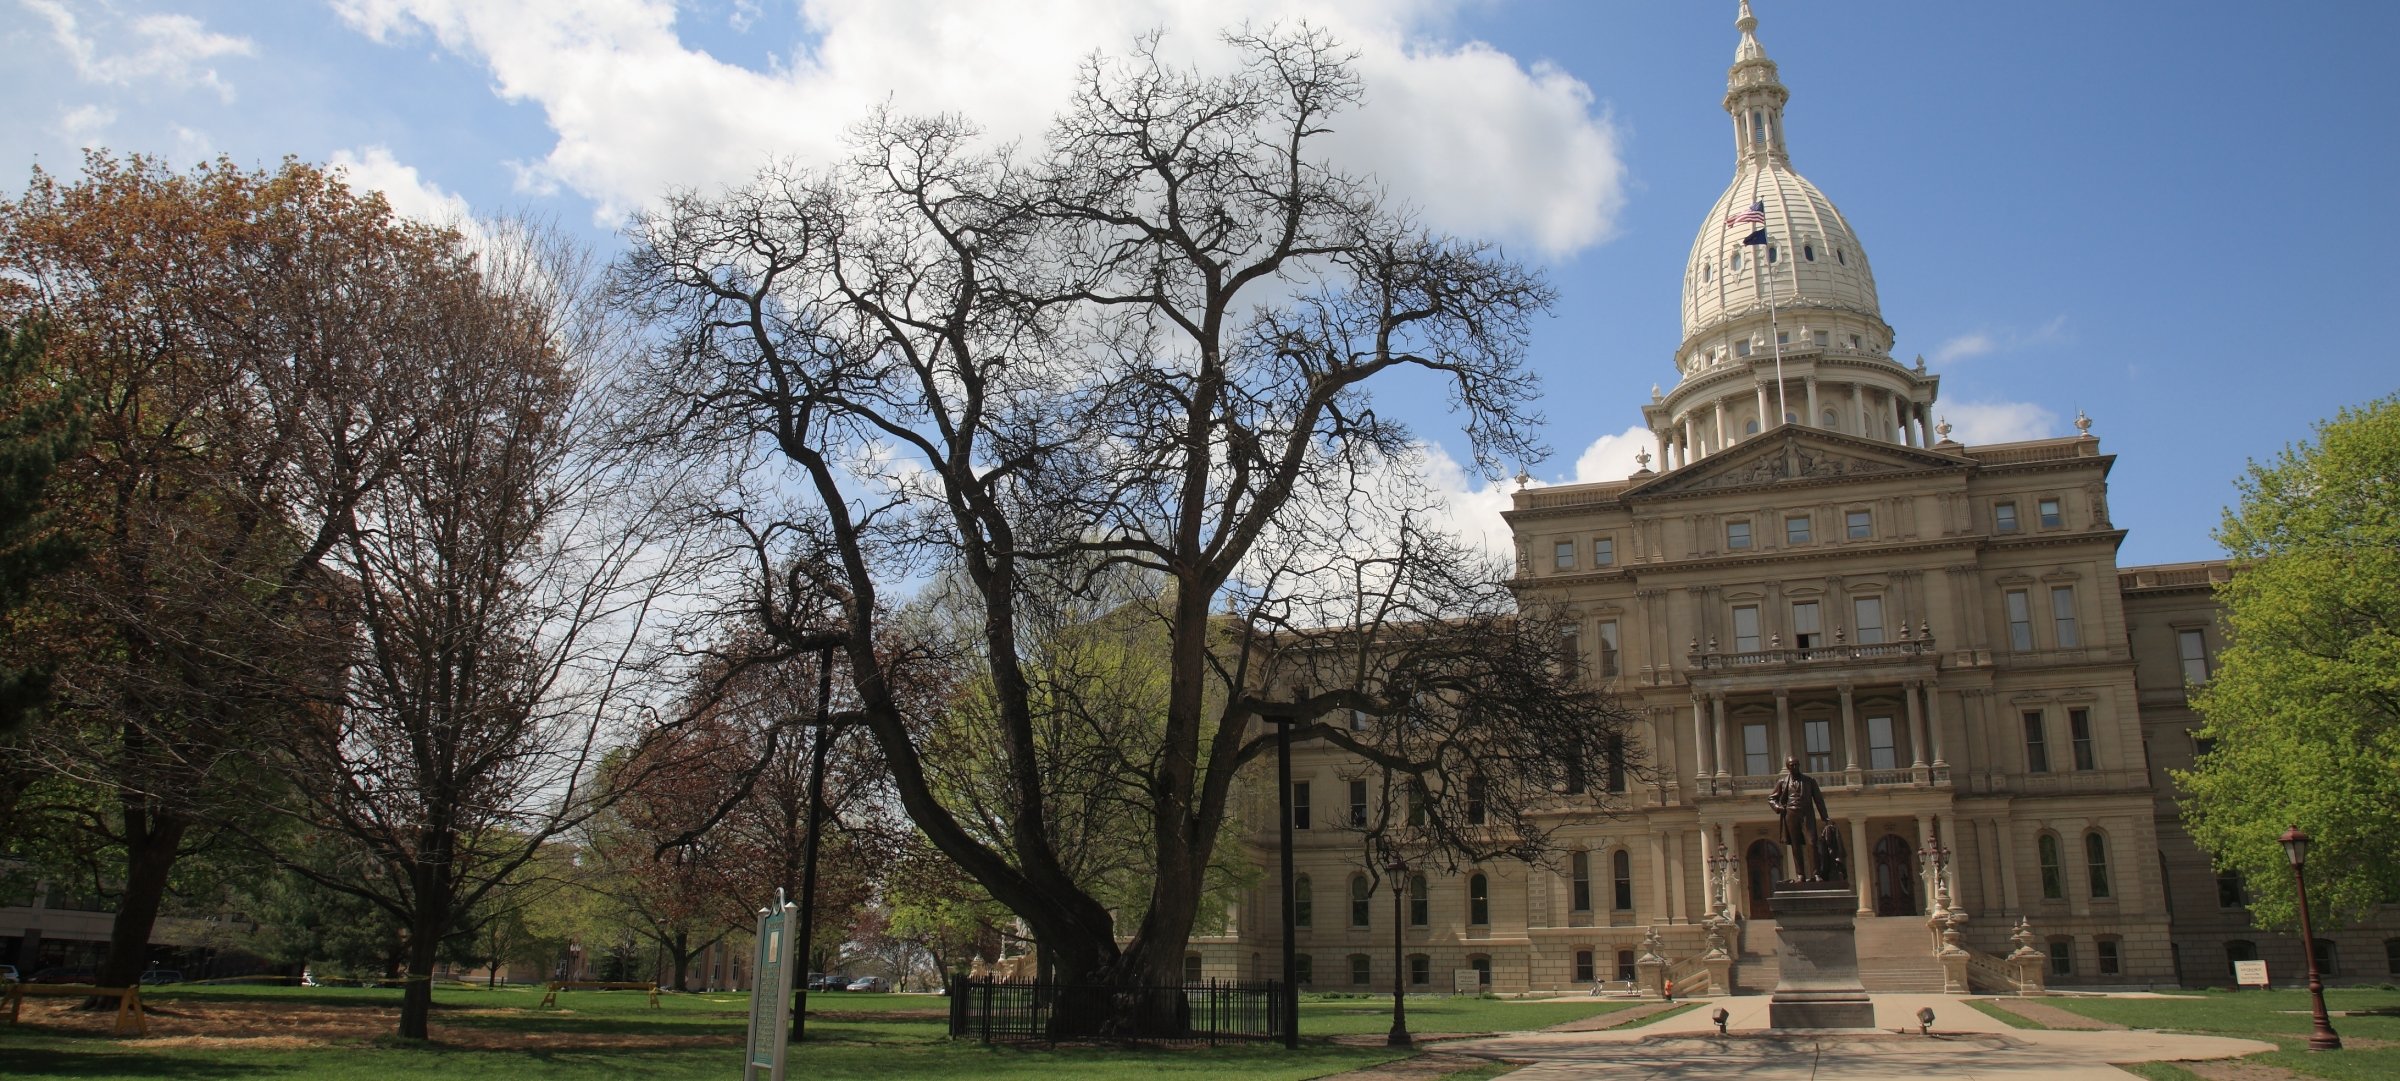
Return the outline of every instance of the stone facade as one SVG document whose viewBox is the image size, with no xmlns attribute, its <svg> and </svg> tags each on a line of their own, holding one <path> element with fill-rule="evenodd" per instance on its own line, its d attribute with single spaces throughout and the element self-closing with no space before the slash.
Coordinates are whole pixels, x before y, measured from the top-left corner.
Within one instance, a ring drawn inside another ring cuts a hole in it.
<svg viewBox="0 0 2400 1081">
<path fill-rule="evenodd" d="M 1582 663 L 1638 716 L 1647 763 L 1609 791 L 1561 799 L 1554 863 L 1488 865 L 1436 877 L 1402 903 L 1400 961 L 1417 990 L 1449 990 L 1462 969 L 1496 992 L 1559 990 L 1634 976 L 1650 952 L 1689 980 L 1719 942 L 1742 989 L 1773 987 L 1768 883 L 1776 854 L 1766 795 L 1787 754 L 1821 782 L 1854 872 L 1861 966 L 1870 990 L 1942 990 L 1942 932 L 1976 959 L 1963 970 L 1977 990 L 2000 990 L 2007 956 L 2028 944 L 2053 987 L 2229 983 L 2228 949 L 2267 957 L 2280 982 L 2302 973 L 2297 936 L 2259 933 L 2178 822 L 2170 770 L 2189 767 L 2195 748 L 2185 678 L 2203 679 L 2222 637 L 2209 586 L 2227 573 L 2222 563 L 2122 568 L 2106 493 L 2112 458 L 2080 415 L 2073 437 L 1962 446 L 1937 422 L 1938 378 L 1893 360 L 1862 244 L 1828 199 L 1792 171 L 1781 118 L 1788 98 L 1744 0 L 1724 107 L 1736 126 L 1737 176 L 1703 221 L 1686 272 L 1677 386 L 1641 407 L 1658 443 L 1657 461 L 1624 480 L 1519 489 L 1509 510 L 1521 597 L 1571 609 Z M 1388 991 L 1394 978 L 1394 892 L 1360 865 L 1356 835 L 1339 829 L 1354 783 L 1376 783 L 1358 761 L 1325 747 L 1299 747 L 1293 770 L 1310 818 L 1295 847 L 1309 912 L 1296 942 L 1313 988 Z M 1194 944 L 1205 976 L 1269 977 L 1280 950 L 1271 831 L 1255 841 L 1265 871 L 1235 931 Z M 2383 981 L 2400 972 L 2400 912 L 2371 925 L 2334 930 L 2338 979 Z"/>
</svg>

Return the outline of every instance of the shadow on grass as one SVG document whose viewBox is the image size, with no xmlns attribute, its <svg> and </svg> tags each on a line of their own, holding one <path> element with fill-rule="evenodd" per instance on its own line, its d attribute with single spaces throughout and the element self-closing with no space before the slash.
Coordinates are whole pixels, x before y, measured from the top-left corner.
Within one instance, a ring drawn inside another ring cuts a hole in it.
<svg viewBox="0 0 2400 1081">
<path fill-rule="evenodd" d="M 129 1052 L 102 1053 L 41 1048 L 14 1047 L 6 1049 L 9 1075 L 66 1078 L 135 1076 L 196 1081 L 269 1076 L 303 1076 L 309 1069 L 297 1063 L 287 1066 L 221 1062 L 181 1055 Z"/>
</svg>

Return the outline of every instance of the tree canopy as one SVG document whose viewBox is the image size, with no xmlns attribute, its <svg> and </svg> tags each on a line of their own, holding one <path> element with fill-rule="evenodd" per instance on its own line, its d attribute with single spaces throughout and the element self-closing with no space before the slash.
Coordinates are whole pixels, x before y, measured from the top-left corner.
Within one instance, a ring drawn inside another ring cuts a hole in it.
<svg viewBox="0 0 2400 1081">
<path fill-rule="evenodd" d="M 2177 780 L 2190 793 L 2184 804 L 2186 826 L 2222 869 L 2242 871 L 2261 921 L 2288 925 L 2296 921 L 2292 873 L 2276 839 L 2292 824 L 2314 839 L 2308 863 L 2311 903 L 2322 913 L 2362 913 L 2375 904 L 2400 900 L 2400 495 L 2400 396 L 2348 408 L 2315 428 L 2316 440 L 2287 448 L 2270 462 L 2252 464 L 2216 536 L 2236 562 L 2236 573 L 2219 588 L 2229 642 L 2194 700 L 2213 748 Z"/>
</svg>

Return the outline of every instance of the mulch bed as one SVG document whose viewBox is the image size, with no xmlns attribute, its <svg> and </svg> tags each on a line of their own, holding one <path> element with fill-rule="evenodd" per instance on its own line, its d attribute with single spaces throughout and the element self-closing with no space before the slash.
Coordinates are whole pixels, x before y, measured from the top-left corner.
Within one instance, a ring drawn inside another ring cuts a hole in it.
<svg viewBox="0 0 2400 1081">
<path fill-rule="evenodd" d="M 1317 1081 L 1435 1081 L 1450 1074 L 1489 1065 L 1489 1059 L 1439 1052 L 1428 1052 L 1416 1056 L 1379 1065 L 1327 1076 Z"/>
<path fill-rule="evenodd" d="M 2036 1001 L 2025 999 L 1985 999 L 1996 1007 L 2052 1029 L 2078 1031 L 2123 1031 L 2126 1026 L 2089 1017 Z"/>
<path fill-rule="evenodd" d="M 142 1045 L 176 1048 L 287 1050 L 363 1044 L 396 1034 L 399 1015 L 397 1006 L 330 1007 L 319 1005 L 296 1006 L 267 1002 L 205 1002 L 186 999 L 148 1010 L 150 1036 L 138 1040 Z M 741 1033 L 687 1034 L 529 1031 L 443 1023 L 445 1011 L 437 1009 L 431 1017 L 432 1042 L 445 1046 L 482 1050 L 631 1050 L 741 1044 Z M 83 1011 L 71 1003 L 28 1002 L 23 1009 L 22 1024 L 55 1031 L 108 1036 L 114 1024 L 114 1011 Z M 463 1016 L 510 1016 L 511 1010 L 458 1011 Z"/>
</svg>

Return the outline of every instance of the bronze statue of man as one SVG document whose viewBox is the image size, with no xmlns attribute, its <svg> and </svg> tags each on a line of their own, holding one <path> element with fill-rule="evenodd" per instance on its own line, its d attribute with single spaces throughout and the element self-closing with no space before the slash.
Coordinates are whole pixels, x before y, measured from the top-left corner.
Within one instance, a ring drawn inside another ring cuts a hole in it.
<svg viewBox="0 0 2400 1081">
<path fill-rule="evenodd" d="M 1785 774 L 1776 781 L 1769 798 L 1769 806 L 1779 815 L 1781 843 L 1790 855 L 1796 881 L 1822 881 L 1826 871 L 1827 853 L 1822 849 L 1821 834 L 1830 817 L 1820 786 L 1803 772 L 1796 757 L 1787 757 Z"/>
</svg>

